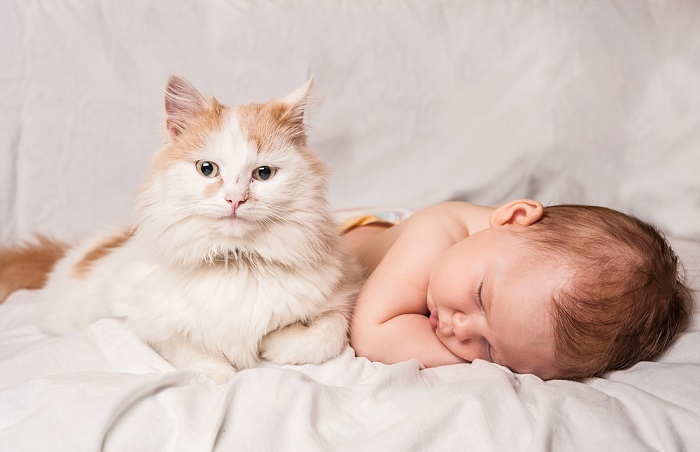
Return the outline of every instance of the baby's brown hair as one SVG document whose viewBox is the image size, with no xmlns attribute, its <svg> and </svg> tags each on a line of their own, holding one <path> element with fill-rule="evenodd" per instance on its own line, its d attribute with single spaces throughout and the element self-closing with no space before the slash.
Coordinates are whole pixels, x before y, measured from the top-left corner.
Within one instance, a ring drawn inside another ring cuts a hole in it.
<svg viewBox="0 0 700 452">
<path fill-rule="evenodd" d="M 545 208 L 542 218 L 528 228 L 530 237 L 540 250 L 555 258 L 572 271 L 570 284 L 558 293 L 553 294 L 553 311 L 557 366 L 560 370 L 559 378 L 576 379 L 598 376 L 605 372 L 627 368 L 640 361 L 653 359 L 666 350 L 687 326 L 690 320 L 692 305 L 692 293 L 685 283 L 682 265 L 662 233 L 652 225 L 637 218 L 605 207 L 574 205 L 559 205 Z"/>
</svg>

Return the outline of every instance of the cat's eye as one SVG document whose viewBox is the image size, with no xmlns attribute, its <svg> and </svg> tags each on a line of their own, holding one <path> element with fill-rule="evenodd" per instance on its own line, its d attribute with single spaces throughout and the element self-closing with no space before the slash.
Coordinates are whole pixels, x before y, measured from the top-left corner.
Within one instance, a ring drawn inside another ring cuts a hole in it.
<svg viewBox="0 0 700 452">
<path fill-rule="evenodd" d="M 197 169 L 203 176 L 208 177 L 216 177 L 219 173 L 219 168 L 217 164 L 213 162 L 204 160 L 200 160 L 195 163 Z"/>
<path fill-rule="evenodd" d="M 253 178 L 260 181 L 264 181 L 270 179 L 275 175 L 276 171 L 276 167 L 266 166 L 262 166 L 255 169 L 252 174 Z"/>
</svg>

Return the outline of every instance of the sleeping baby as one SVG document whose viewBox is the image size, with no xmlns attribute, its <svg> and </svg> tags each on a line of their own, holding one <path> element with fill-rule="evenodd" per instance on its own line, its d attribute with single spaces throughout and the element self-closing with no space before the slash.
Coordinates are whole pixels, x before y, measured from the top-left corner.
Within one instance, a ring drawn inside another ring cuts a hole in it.
<svg viewBox="0 0 700 452">
<path fill-rule="evenodd" d="M 535 200 L 519 199 L 494 208 L 450 201 L 423 209 L 404 221 L 371 216 L 349 221 L 344 238 L 361 263 L 368 276 L 357 301 L 351 327 L 351 343 L 357 355 L 389 364 L 416 357 L 426 368 L 481 359 L 497 363 L 519 373 L 532 373 L 544 379 L 583 379 L 652 359 L 668 348 L 690 321 L 692 296 L 681 275 L 681 263 L 661 233 L 652 226 L 636 218 L 608 208 L 578 205 L 544 206 Z"/>
</svg>

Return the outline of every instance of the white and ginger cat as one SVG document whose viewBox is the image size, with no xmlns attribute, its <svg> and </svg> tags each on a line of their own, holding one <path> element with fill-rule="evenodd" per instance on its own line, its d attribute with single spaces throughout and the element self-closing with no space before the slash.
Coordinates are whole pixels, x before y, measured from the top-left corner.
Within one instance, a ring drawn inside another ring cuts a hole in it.
<svg viewBox="0 0 700 452">
<path fill-rule="evenodd" d="M 190 84 L 178 76 L 169 77 L 165 100 L 168 136 L 166 145 L 156 153 L 146 178 L 136 194 L 132 223 L 124 229 L 96 235 L 71 248 L 40 236 L 37 243 L 0 251 L 0 297 L 4 298 L 11 290 L 44 286 L 45 301 L 40 312 L 40 325 L 53 334 L 68 334 L 106 316 L 120 319 L 175 367 L 199 371 L 222 383 L 238 370 L 258 365 L 261 357 L 278 364 L 320 363 L 338 355 L 347 344 L 349 319 L 360 281 L 360 270 L 344 247 L 326 198 L 327 169 L 307 145 L 304 121 L 311 80 L 284 98 L 261 104 L 225 107 L 215 99 L 206 99 Z"/>
</svg>

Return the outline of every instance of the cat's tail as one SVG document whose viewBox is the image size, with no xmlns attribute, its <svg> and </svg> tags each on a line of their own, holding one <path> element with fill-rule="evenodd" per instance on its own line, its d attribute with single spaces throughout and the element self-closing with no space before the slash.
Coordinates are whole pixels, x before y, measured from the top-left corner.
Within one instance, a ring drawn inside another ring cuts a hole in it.
<svg viewBox="0 0 700 452">
<path fill-rule="evenodd" d="M 67 248 L 65 244 L 37 234 L 36 242 L 28 243 L 12 247 L 0 248 L 0 303 L 4 302 L 7 297 L 13 292 L 20 289 L 36 289 L 41 288 L 45 285 L 48 275 L 54 267 L 57 261 L 63 257 Z"/>
</svg>

